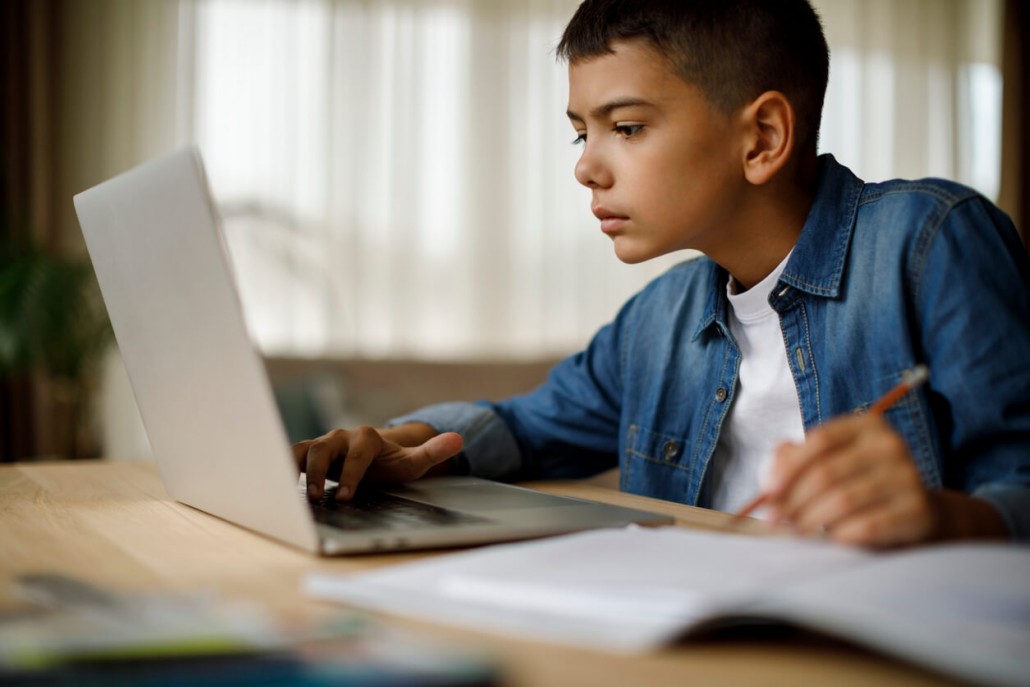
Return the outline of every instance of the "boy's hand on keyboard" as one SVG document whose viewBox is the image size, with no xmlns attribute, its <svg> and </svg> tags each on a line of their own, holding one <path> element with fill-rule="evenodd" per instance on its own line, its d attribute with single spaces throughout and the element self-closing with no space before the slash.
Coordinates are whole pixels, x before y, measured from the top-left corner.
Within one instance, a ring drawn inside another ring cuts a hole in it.
<svg viewBox="0 0 1030 687">
<path fill-rule="evenodd" d="M 464 442 L 457 433 L 436 434 L 430 427 L 415 425 L 384 430 L 365 426 L 351 430 L 337 429 L 315 439 L 302 441 L 293 445 L 293 455 L 299 470 L 306 473 L 308 500 L 316 501 L 323 495 L 325 480 L 338 474 L 337 500 L 350 500 L 361 480 L 368 479 L 378 483 L 402 483 L 420 478 L 436 466 L 443 463 L 461 451 Z"/>
</svg>

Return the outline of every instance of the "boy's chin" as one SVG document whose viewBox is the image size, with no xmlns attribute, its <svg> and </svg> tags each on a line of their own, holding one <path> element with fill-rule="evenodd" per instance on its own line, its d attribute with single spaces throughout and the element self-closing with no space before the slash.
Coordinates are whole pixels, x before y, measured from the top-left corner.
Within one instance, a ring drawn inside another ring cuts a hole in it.
<svg viewBox="0 0 1030 687">
<path fill-rule="evenodd" d="M 617 258 L 622 262 L 628 264 L 638 264 L 659 256 L 663 253 L 646 246 L 642 246 L 631 241 L 620 238 L 614 239 L 614 251 Z"/>
</svg>

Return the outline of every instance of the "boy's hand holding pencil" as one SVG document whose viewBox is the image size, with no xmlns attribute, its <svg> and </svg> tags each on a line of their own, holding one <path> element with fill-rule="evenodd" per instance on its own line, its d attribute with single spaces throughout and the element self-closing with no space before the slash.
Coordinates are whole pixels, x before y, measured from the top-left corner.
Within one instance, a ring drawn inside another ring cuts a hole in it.
<svg viewBox="0 0 1030 687">
<path fill-rule="evenodd" d="M 822 532 L 840 542 L 869 546 L 890 546 L 910 544 L 931 539 L 939 529 L 939 516 L 932 497 L 923 484 L 915 464 L 904 442 L 883 417 L 884 412 L 905 395 L 925 382 L 928 375 L 924 366 L 905 373 L 901 382 L 870 408 L 868 413 L 837 418 L 809 432 L 804 443 L 785 443 L 777 449 L 761 494 L 736 515 L 741 519 L 764 504 L 771 522 L 788 524 L 801 534 Z"/>
</svg>

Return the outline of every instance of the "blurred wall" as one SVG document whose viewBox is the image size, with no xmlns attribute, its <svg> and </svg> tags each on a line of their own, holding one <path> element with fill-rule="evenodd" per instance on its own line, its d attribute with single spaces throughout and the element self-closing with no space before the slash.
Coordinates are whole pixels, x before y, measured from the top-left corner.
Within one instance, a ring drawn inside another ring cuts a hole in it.
<svg viewBox="0 0 1030 687">
<path fill-rule="evenodd" d="M 170 149 L 187 133 L 179 124 L 185 103 L 176 97 L 183 65 L 177 64 L 178 23 L 183 13 L 177 0 L 6 0 L 0 4 L 0 118 L 0 149 L 4 155 L 0 184 L 0 212 L 5 233 L 34 236 L 46 249 L 60 254 L 82 255 L 84 247 L 71 196 L 152 156 Z M 0 460 L 55 455 L 60 451 L 58 442 L 68 418 L 58 392 L 42 377 L 0 378 Z"/>
</svg>

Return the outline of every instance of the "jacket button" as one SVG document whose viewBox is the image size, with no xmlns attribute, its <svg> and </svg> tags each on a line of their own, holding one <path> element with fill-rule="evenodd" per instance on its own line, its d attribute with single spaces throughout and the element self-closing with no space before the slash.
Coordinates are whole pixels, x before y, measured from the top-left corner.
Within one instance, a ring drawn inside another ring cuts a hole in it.
<svg viewBox="0 0 1030 687">
<path fill-rule="evenodd" d="M 715 393 L 715 398 L 717 402 L 721 403 L 725 401 L 728 395 L 726 389 L 720 386 Z"/>
<path fill-rule="evenodd" d="M 673 458 L 675 455 L 677 450 L 677 446 L 675 441 L 669 440 L 663 446 L 663 450 L 664 456 L 667 460 Z"/>
</svg>

